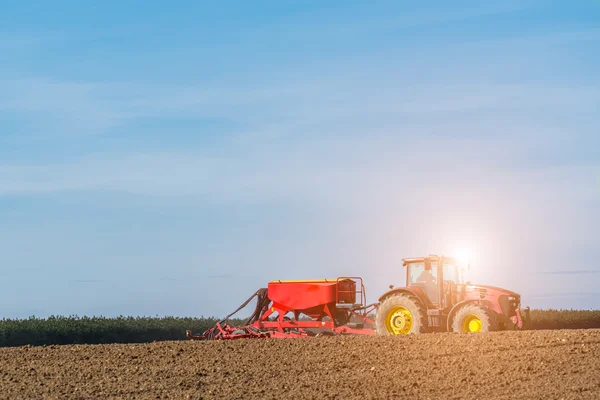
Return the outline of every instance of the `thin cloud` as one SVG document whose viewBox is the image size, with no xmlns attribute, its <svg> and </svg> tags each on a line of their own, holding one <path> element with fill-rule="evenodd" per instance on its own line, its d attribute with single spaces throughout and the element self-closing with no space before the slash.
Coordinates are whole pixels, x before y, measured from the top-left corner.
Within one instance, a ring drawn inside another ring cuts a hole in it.
<svg viewBox="0 0 600 400">
<path fill-rule="evenodd" d="M 7 51 L 11 51 L 29 49 L 36 48 L 48 42 L 49 36 L 39 33 L 35 33 L 35 34 L 3 36 L 0 36 L 0 50 Z"/>
<path fill-rule="evenodd" d="M 229 274 L 219 274 L 217 275 L 211 275 L 206 277 L 206 278 L 211 279 L 224 279 L 229 278 L 233 275 Z"/>
<path fill-rule="evenodd" d="M 329 125 L 338 126 L 342 120 L 354 121 L 359 114 L 363 121 L 379 127 L 383 116 L 391 125 L 426 116 L 431 121 L 432 114 L 454 116 L 459 113 L 481 110 L 509 111 L 570 110 L 593 110 L 593 105 L 600 102 L 600 90 L 592 87 L 571 85 L 567 86 L 528 84 L 472 84 L 460 81 L 414 86 L 401 79 L 398 83 L 380 82 L 375 78 L 369 80 L 370 85 L 355 84 L 349 97 L 345 79 L 332 77 L 325 80 L 272 86 L 241 87 L 192 85 L 188 86 L 150 86 L 109 83 L 62 81 L 41 79 L 0 80 L 0 111 L 6 111 L 36 124 L 35 134 L 48 137 L 81 136 L 99 134 L 138 119 L 168 117 L 226 118 L 247 126 L 256 126 L 258 131 L 265 131 L 265 120 L 278 119 L 281 131 L 289 131 L 308 121 L 330 130 Z"/>
<path fill-rule="evenodd" d="M 596 274 L 600 273 L 600 270 L 557 270 L 553 271 L 549 271 L 541 272 L 541 274 L 552 275 L 579 275 L 592 274 Z"/>
<path fill-rule="evenodd" d="M 110 91 L 113 85 L 100 84 L 89 82 L 58 81 L 43 79 L 22 79 L 18 80 L 0 80 L 0 90 L 3 94 L 0 100 L 0 111 L 6 111 L 25 118 L 30 118 L 34 116 L 40 127 L 45 127 L 37 130 L 47 137 L 59 137 L 68 132 L 75 132 L 79 135 L 87 135 L 104 131 L 109 128 L 119 125 L 130 115 L 123 106 L 121 100 L 110 95 Z M 115 92 L 122 94 L 123 90 Z"/>
<path fill-rule="evenodd" d="M 527 296 L 533 299 L 543 299 L 564 298 L 570 298 L 593 297 L 599 297 L 600 293 L 588 292 L 565 292 L 563 293 L 558 293 L 548 294 L 533 296 Z"/>
<path fill-rule="evenodd" d="M 389 13 L 395 16 L 389 16 L 370 17 L 366 13 L 358 23 L 352 22 L 342 19 L 337 23 L 330 18 L 316 19 L 314 15 L 310 14 L 312 29 L 303 29 L 308 21 L 302 20 L 279 22 L 273 22 L 269 24 L 263 24 L 260 28 L 254 29 L 247 34 L 252 37 L 267 35 L 277 32 L 280 38 L 284 37 L 286 41 L 305 40 L 312 38 L 334 37 L 338 36 L 346 38 L 352 35 L 363 35 L 394 30 L 447 23 L 511 13 L 534 7 L 535 3 L 524 1 L 510 2 L 483 4 L 474 4 L 466 9 L 453 6 L 446 9 L 439 7 L 423 11 L 407 12 L 404 4 L 398 3 L 402 9 L 400 13 Z"/>
</svg>

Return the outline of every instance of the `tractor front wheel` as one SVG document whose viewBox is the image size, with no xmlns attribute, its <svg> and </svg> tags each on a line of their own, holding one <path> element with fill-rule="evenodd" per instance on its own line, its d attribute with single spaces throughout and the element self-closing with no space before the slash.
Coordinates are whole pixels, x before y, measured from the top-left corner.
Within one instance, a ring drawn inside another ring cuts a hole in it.
<svg viewBox="0 0 600 400">
<path fill-rule="evenodd" d="M 424 333 L 427 328 L 427 313 L 425 308 L 419 299 L 414 296 L 406 294 L 397 294 L 388 297 L 382 301 L 377 310 L 375 321 L 375 327 L 377 335 L 396 335 L 416 333 Z"/>
<path fill-rule="evenodd" d="M 463 333 L 486 332 L 496 331 L 498 327 L 494 314 L 494 312 L 483 306 L 476 304 L 467 304 L 459 309 L 453 318 L 452 327 L 452 332 Z"/>
</svg>

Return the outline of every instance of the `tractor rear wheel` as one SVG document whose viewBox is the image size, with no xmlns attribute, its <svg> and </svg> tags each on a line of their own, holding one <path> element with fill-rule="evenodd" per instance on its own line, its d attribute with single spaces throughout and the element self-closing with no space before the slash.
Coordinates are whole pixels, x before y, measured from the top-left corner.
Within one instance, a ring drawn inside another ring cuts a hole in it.
<svg viewBox="0 0 600 400">
<path fill-rule="evenodd" d="M 427 329 L 427 313 L 426 309 L 422 303 L 417 297 L 406 294 L 397 294 L 388 297 L 382 301 L 377 310 L 375 321 L 375 327 L 377 335 L 396 335 L 418 333 L 424 333 Z"/>
<path fill-rule="evenodd" d="M 453 319 L 452 326 L 452 331 L 459 333 L 487 332 L 496 331 L 498 327 L 494 312 L 483 306 L 476 304 L 467 304 L 458 310 Z"/>
</svg>

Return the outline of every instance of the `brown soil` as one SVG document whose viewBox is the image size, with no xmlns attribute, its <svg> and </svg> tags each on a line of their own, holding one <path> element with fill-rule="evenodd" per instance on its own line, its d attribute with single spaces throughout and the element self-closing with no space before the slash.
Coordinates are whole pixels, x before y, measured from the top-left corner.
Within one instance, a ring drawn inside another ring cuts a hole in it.
<svg viewBox="0 0 600 400">
<path fill-rule="evenodd" d="M 135 345 L 117 345 L 26 347 L 0 349 L 0 397 L 8 399 L 88 399 L 97 398 L 148 399 L 225 398 L 229 399 L 332 398 L 364 398 L 457 399 L 470 398 L 493 399 L 600 399 L 600 330 L 571 330 L 567 331 L 535 331 L 461 335 L 457 334 L 434 334 L 398 337 L 340 337 L 297 339 L 242 340 L 225 342 L 169 342 Z"/>
</svg>

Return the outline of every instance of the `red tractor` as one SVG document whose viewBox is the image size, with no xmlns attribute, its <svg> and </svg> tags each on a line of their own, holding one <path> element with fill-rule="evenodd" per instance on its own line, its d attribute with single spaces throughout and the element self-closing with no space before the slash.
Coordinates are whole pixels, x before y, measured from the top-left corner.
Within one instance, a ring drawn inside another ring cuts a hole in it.
<svg viewBox="0 0 600 400">
<path fill-rule="evenodd" d="M 284 338 L 344 334 L 367 335 L 396 335 L 437 331 L 472 332 L 488 332 L 512 326 L 522 328 L 523 324 L 520 312 L 520 296 L 516 293 L 496 287 L 463 283 L 463 269 L 453 258 L 431 256 L 403 260 L 406 267 L 406 287 L 395 288 L 391 285 L 389 291 L 379 298 L 379 303 L 367 304 L 362 277 L 344 277 L 329 279 L 290 281 L 270 281 L 267 288 L 260 289 L 236 310 L 201 335 L 195 335 L 189 330 L 186 335 L 192 339 L 214 339 L 219 340 L 253 338 Z M 231 326 L 226 321 L 256 298 L 255 309 L 242 326 Z M 375 322 L 369 317 L 376 310 Z"/>
<path fill-rule="evenodd" d="M 508 325 L 522 328 L 523 323 L 520 311 L 520 295 L 508 290 L 491 286 L 463 283 L 464 268 L 453 258 L 433 256 L 403 259 L 403 264 L 406 268 L 406 286 L 395 288 L 390 285 L 390 290 L 380 297 L 375 322 L 376 333 L 382 335 L 391 335 L 428 332 L 433 331 L 472 332 L 486 332 L 505 329 Z"/>
</svg>

